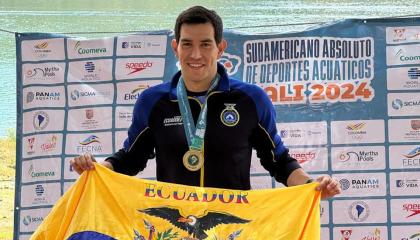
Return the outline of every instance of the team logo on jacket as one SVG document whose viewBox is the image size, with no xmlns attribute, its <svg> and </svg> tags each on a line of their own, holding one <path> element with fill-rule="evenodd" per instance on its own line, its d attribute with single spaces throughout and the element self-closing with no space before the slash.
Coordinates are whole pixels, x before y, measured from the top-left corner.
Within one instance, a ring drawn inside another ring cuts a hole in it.
<svg viewBox="0 0 420 240">
<path fill-rule="evenodd" d="M 240 116 L 239 115 L 238 111 L 235 109 L 235 105 L 237 104 L 225 104 L 226 108 L 221 112 L 221 116 L 220 117 L 223 124 L 229 127 L 232 127 L 236 125 L 239 121 Z"/>
</svg>

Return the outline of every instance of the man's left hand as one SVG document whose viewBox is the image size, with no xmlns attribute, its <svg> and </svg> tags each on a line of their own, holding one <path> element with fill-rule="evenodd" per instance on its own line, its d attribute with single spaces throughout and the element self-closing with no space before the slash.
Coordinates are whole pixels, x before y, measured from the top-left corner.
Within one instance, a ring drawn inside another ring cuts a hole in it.
<svg viewBox="0 0 420 240">
<path fill-rule="evenodd" d="M 325 199 L 324 200 L 332 197 L 336 195 L 341 193 L 341 189 L 340 185 L 338 181 L 334 179 L 329 176 L 322 176 L 316 179 L 316 181 L 320 183 L 319 184 L 316 189 L 316 190 L 321 191 L 321 199 Z"/>
</svg>

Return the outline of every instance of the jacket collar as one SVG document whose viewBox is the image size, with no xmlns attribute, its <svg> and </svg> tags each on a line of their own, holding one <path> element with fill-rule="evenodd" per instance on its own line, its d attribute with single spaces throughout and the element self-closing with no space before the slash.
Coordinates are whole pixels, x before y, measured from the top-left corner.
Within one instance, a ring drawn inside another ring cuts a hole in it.
<svg viewBox="0 0 420 240">
<path fill-rule="evenodd" d="M 219 63 L 217 63 L 217 71 L 220 76 L 220 79 L 218 85 L 214 90 L 215 91 L 222 91 L 222 92 L 230 90 L 229 79 L 225 69 L 223 65 Z M 173 77 L 171 81 L 170 90 L 170 99 L 173 100 L 177 100 L 176 87 L 181 75 L 181 71 L 178 71 Z"/>
</svg>

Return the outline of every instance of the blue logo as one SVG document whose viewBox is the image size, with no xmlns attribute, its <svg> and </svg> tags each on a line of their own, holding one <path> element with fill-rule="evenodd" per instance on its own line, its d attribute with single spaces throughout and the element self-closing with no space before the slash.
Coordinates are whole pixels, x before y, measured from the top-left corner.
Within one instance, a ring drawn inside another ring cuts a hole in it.
<svg viewBox="0 0 420 240">
<path fill-rule="evenodd" d="M 95 66 L 94 63 L 89 61 L 90 62 L 86 62 L 84 66 L 86 71 L 90 73 L 91 73 L 95 70 Z"/>
<path fill-rule="evenodd" d="M 129 47 L 129 43 L 127 42 L 122 42 L 122 48 L 128 48 Z"/>
<path fill-rule="evenodd" d="M 80 95 L 78 90 L 73 90 L 75 91 L 71 92 L 71 97 L 73 101 L 74 99 L 74 101 L 78 99 Z"/>
<path fill-rule="evenodd" d="M 420 70 L 417 68 L 410 68 L 408 71 L 408 75 L 410 79 L 419 79 L 420 75 Z"/>
<path fill-rule="evenodd" d="M 403 103 L 402 100 L 398 99 L 396 99 L 392 101 L 392 107 L 396 110 L 398 110 L 402 108 L 403 107 Z"/>
<path fill-rule="evenodd" d="M 345 179 L 340 179 L 339 182 L 341 186 L 342 190 L 346 190 L 350 188 L 350 184 L 351 185 L 349 180 Z"/>
<path fill-rule="evenodd" d="M 42 185 L 36 185 L 35 192 L 37 196 L 41 196 L 44 192 L 45 191 Z"/>
<path fill-rule="evenodd" d="M 235 109 L 235 105 L 237 104 L 225 104 L 226 107 L 222 112 L 220 117 L 223 124 L 229 127 L 232 127 L 236 125 L 239 121 L 240 116 L 239 115 L 238 111 Z"/>
</svg>

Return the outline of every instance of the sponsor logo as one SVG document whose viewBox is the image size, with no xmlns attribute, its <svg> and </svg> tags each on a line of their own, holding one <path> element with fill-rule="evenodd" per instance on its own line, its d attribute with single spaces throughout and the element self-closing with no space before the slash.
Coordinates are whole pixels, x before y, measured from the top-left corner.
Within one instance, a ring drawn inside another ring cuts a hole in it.
<svg viewBox="0 0 420 240">
<path fill-rule="evenodd" d="M 420 106 L 420 100 L 414 101 L 403 101 L 399 99 L 396 99 L 392 101 L 392 107 L 396 110 L 398 110 L 404 107 L 411 107 Z"/>
<path fill-rule="evenodd" d="M 45 190 L 43 186 L 44 185 L 39 184 L 35 186 L 35 191 L 36 197 L 34 198 L 32 203 L 35 204 L 43 204 L 47 203 L 46 197 L 44 196 Z"/>
<path fill-rule="evenodd" d="M 379 152 L 375 151 L 349 151 L 347 152 L 342 152 L 339 157 L 339 161 L 342 162 L 346 162 L 350 161 L 355 162 L 370 162 L 374 161 L 375 157 L 377 157 L 379 156 Z"/>
<path fill-rule="evenodd" d="M 132 41 L 130 42 L 122 42 L 121 45 L 122 48 L 125 49 L 129 48 L 134 49 L 140 49 L 150 47 L 158 47 L 161 45 L 158 43 L 142 41 Z"/>
<path fill-rule="evenodd" d="M 27 138 L 28 143 L 27 146 L 28 150 L 27 148 L 27 154 L 30 155 L 34 153 L 35 153 L 34 145 L 35 143 L 35 137 L 29 137 L 31 138 Z"/>
<path fill-rule="evenodd" d="M 32 177 L 34 179 L 42 177 L 46 177 L 55 176 L 55 172 L 51 171 L 43 172 L 36 172 L 34 169 L 33 164 L 31 164 L 28 170 L 28 175 Z"/>
<path fill-rule="evenodd" d="M 36 185 L 35 190 L 36 195 L 38 196 L 42 196 L 44 194 L 45 190 L 42 185 Z"/>
<path fill-rule="evenodd" d="M 346 230 L 348 229 L 344 230 L 340 230 L 340 232 L 342 236 L 341 240 L 350 240 L 350 238 L 352 234 L 352 230 L 350 229 Z"/>
<path fill-rule="evenodd" d="M 78 153 L 83 153 L 88 152 L 92 153 L 93 152 L 99 153 L 97 152 L 102 152 L 102 147 L 100 144 L 99 137 L 98 137 L 95 135 L 90 135 L 90 136 L 83 140 L 78 143 L 81 145 L 77 146 L 77 149 Z"/>
<path fill-rule="evenodd" d="M 409 218 L 414 216 L 418 214 L 420 214 L 420 203 L 410 203 L 408 204 L 403 204 L 403 211 L 406 211 L 411 214 L 407 216 L 405 217 L 408 218 Z"/>
<path fill-rule="evenodd" d="M 367 203 L 363 201 L 356 201 L 349 206 L 348 211 L 349 216 L 353 221 L 358 222 L 363 222 L 369 217 L 370 213 L 370 209 Z"/>
<path fill-rule="evenodd" d="M 22 221 L 23 221 L 24 225 L 27 226 L 31 224 L 32 223 L 40 223 L 45 219 L 42 217 L 33 217 L 29 215 L 28 215 L 24 217 Z"/>
<path fill-rule="evenodd" d="M 393 35 L 393 41 L 396 42 L 407 40 L 406 39 L 405 33 L 406 29 L 404 28 L 396 28 L 395 30 L 394 28 Z"/>
<path fill-rule="evenodd" d="M 316 152 L 312 151 L 308 151 L 310 152 L 291 153 L 290 154 L 292 157 L 296 159 L 299 163 L 299 164 L 303 164 L 309 161 L 311 161 L 315 159 L 316 157 Z"/>
<path fill-rule="evenodd" d="M 291 129 L 289 130 L 281 130 L 280 133 L 281 137 L 284 138 L 302 138 L 303 134 L 303 131 L 298 129 Z"/>
<path fill-rule="evenodd" d="M 406 157 L 404 158 L 402 158 L 404 168 L 405 167 L 413 167 L 420 166 L 420 157 L 418 158 L 417 158 L 420 154 L 420 146 L 418 146 L 406 154 L 402 154 L 403 157 Z"/>
<path fill-rule="evenodd" d="M 409 153 L 405 155 L 403 154 L 404 157 L 409 158 L 413 158 L 420 155 L 420 146 L 419 146 L 415 148 L 409 152 Z"/>
<path fill-rule="evenodd" d="M 402 100 L 398 99 L 396 99 L 392 101 L 392 107 L 397 110 L 401 109 L 403 107 L 403 103 Z"/>
<path fill-rule="evenodd" d="M 51 52 L 51 50 L 47 49 L 49 44 L 48 42 L 41 42 L 41 43 L 34 45 L 34 52 L 38 54 L 42 54 L 44 57 L 46 53 L 47 54 Z"/>
<path fill-rule="evenodd" d="M 27 101 L 25 102 L 29 103 L 33 101 L 34 100 L 44 101 L 49 100 L 59 100 L 60 98 L 60 92 L 41 92 L 35 91 L 37 92 L 28 92 L 27 95 Z"/>
<path fill-rule="evenodd" d="M 93 62 L 89 61 L 87 62 L 86 62 L 84 66 L 86 71 L 89 73 L 90 73 L 94 72 L 95 68 L 95 64 Z"/>
<path fill-rule="evenodd" d="M 420 130 L 420 120 L 411 120 L 410 123 L 412 129 L 416 131 L 419 130 Z"/>
<path fill-rule="evenodd" d="M 410 68 L 408 71 L 408 77 L 411 79 L 416 80 L 420 78 L 420 70 L 417 68 Z"/>
<path fill-rule="evenodd" d="M 78 54 L 82 55 L 89 54 L 106 53 L 107 51 L 107 49 L 105 48 L 84 48 L 80 45 L 82 45 L 80 41 L 77 41 L 75 45 L 74 49 Z"/>
<path fill-rule="evenodd" d="M 33 101 L 34 99 L 34 93 L 32 92 L 28 92 L 27 95 L 26 99 L 26 103 L 29 103 Z"/>
<path fill-rule="evenodd" d="M 240 57 L 236 55 L 234 55 L 224 52 L 221 57 L 218 61 L 220 63 L 224 66 L 229 76 L 234 75 L 238 70 L 241 63 L 242 62 Z"/>
<path fill-rule="evenodd" d="M 396 187 L 399 188 L 418 188 L 418 181 L 417 179 L 413 179 L 409 180 L 405 179 L 403 180 L 396 180 Z"/>
<path fill-rule="evenodd" d="M 347 190 L 351 188 L 350 187 L 353 189 L 374 189 L 379 188 L 379 180 L 375 178 L 371 178 L 369 179 L 352 179 L 351 181 L 347 179 L 341 179 L 339 182 L 343 190 Z"/>
<path fill-rule="evenodd" d="M 130 72 L 126 75 L 130 75 L 144 70 L 153 66 L 153 63 L 148 61 L 144 62 L 136 62 L 126 63 L 126 68 L 130 70 L 132 72 Z"/>
<path fill-rule="evenodd" d="M 225 108 L 221 113 L 220 118 L 222 122 L 225 126 L 231 127 L 236 126 L 239 121 L 240 117 L 239 113 L 235 108 L 236 104 L 226 104 L 225 102 Z"/>
<path fill-rule="evenodd" d="M 368 234 L 361 238 L 361 240 L 381 240 L 381 233 L 380 229 L 376 228 L 373 232 L 369 232 Z"/>
<path fill-rule="evenodd" d="M 92 91 L 85 91 L 73 90 L 70 94 L 72 100 L 75 101 L 79 99 L 79 98 L 88 97 L 103 96 L 103 97 L 111 95 L 110 94 L 110 92 L 106 92 Z"/>
<path fill-rule="evenodd" d="M 118 118 L 122 120 L 131 121 L 132 117 L 132 112 L 119 112 L 118 114 Z M 165 120 L 164 121 L 165 123 Z"/>
<path fill-rule="evenodd" d="M 363 122 L 359 123 L 351 124 L 348 124 L 346 127 L 347 130 L 352 131 L 358 131 L 362 130 L 365 126 L 366 124 Z"/>
<path fill-rule="evenodd" d="M 345 179 L 340 179 L 339 182 L 342 190 L 348 190 L 350 188 L 351 184 L 349 180 Z"/>
<path fill-rule="evenodd" d="M 358 122 L 360 123 L 348 124 L 346 127 L 347 133 L 352 139 L 356 140 L 360 140 L 364 137 L 363 136 L 367 134 L 367 133 L 364 129 L 366 125 L 366 123 L 362 122 Z"/>
<path fill-rule="evenodd" d="M 182 125 L 183 124 L 182 117 L 180 116 L 176 116 L 169 118 L 165 118 L 163 122 L 163 125 L 166 126 Z"/>
<path fill-rule="evenodd" d="M 51 151 L 55 149 L 57 145 L 57 138 L 54 134 L 51 138 L 46 140 L 46 142 L 41 145 L 41 149 L 45 152 L 47 152 Z"/>
<path fill-rule="evenodd" d="M 85 118 L 81 123 L 81 128 L 86 129 L 95 129 L 99 126 L 99 122 L 95 119 L 94 120 L 95 112 L 94 114 L 94 109 L 85 109 Z"/>
<path fill-rule="evenodd" d="M 404 51 L 403 49 L 399 49 L 395 55 L 395 57 L 398 57 L 400 61 L 404 62 L 407 61 L 419 61 L 420 59 L 420 55 L 404 55 Z"/>
<path fill-rule="evenodd" d="M 36 130 L 41 130 L 45 129 L 49 122 L 49 116 L 46 112 L 42 111 L 38 111 L 37 113 L 36 111 L 33 117 L 33 125 Z"/>
<path fill-rule="evenodd" d="M 402 240 L 419 240 L 420 238 L 420 231 L 417 231 L 419 232 L 413 234 L 409 234 L 409 237 L 406 237 L 400 239 Z"/>
<path fill-rule="evenodd" d="M 43 68 L 38 68 L 30 69 L 26 71 L 25 76 L 28 78 L 35 78 L 37 79 L 44 78 L 48 77 L 51 78 L 56 76 L 56 72 L 60 71 L 61 70 L 57 67 L 47 67 Z"/>
<path fill-rule="evenodd" d="M 145 84 L 141 84 L 139 85 L 130 92 L 132 93 L 126 93 L 124 96 L 124 100 L 131 100 L 138 99 L 139 95 L 139 91 L 140 92 L 150 87 L 148 86 L 150 85 Z"/>
</svg>

